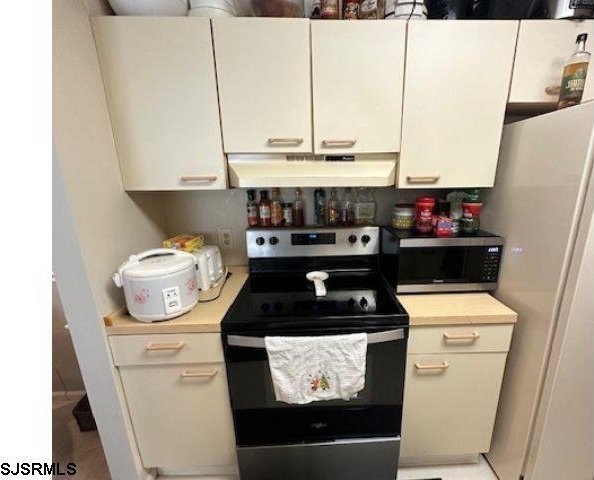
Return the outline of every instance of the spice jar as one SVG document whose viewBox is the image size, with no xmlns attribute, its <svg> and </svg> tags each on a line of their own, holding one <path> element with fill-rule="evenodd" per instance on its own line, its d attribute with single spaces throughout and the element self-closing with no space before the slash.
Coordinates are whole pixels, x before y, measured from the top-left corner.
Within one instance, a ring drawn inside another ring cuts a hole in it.
<svg viewBox="0 0 594 480">
<path fill-rule="evenodd" d="M 433 227 L 432 222 L 433 210 L 435 206 L 435 198 L 431 197 L 418 197 L 416 200 L 416 215 L 415 224 L 416 230 L 420 233 L 431 233 Z"/>
<path fill-rule="evenodd" d="M 398 203 L 394 205 L 392 212 L 391 223 L 394 228 L 401 230 L 411 230 L 415 227 L 415 222 L 416 208 L 414 204 L 410 203 Z"/>
</svg>

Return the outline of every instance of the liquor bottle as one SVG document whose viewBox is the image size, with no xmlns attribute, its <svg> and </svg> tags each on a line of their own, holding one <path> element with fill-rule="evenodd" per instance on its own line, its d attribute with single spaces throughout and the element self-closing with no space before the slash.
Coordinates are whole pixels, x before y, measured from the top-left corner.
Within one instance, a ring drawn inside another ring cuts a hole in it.
<svg viewBox="0 0 594 480">
<path fill-rule="evenodd" d="M 586 80 L 587 72 L 591 54 L 586 51 L 585 46 L 588 35 L 587 33 L 582 33 L 577 36 L 576 43 L 576 49 L 566 63 L 564 68 L 561 85 L 558 105 L 558 109 L 560 109 L 579 104 L 581 101 Z"/>
<path fill-rule="evenodd" d="M 376 204 L 373 191 L 371 188 L 365 187 L 361 187 L 359 191 L 355 207 L 355 225 L 373 225 L 375 222 L 376 208 Z"/>
<path fill-rule="evenodd" d="M 359 16 L 360 8 L 361 4 L 361 0 L 343 0 L 343 13 L 342 18 L 345 20 L 357 20 Z"/>
<path fill-rule="evenodd" d="M 322 19 L 338 19 L 340 11 L 339 8 L 339 0 L 320 0 L 320 15 Z"/>
<path fill-rule="evenodd" d="M 271 226 L 271 203 L 268 197 L 268 191 L 262 190 L 260 193 L 259 211 L 260 221 L 260 225 L 266 227 Z"/>
<path fill-rule="evenodd" d="M 321 226 L 325 225 L 326 219 L 326 197 L 324 189 L 316 189 L 314 192 L 314 201 L 315 223 L 317 226 Z"/>
<path fill-rule="evenodd" d="M 355 222 L 355 201 L 351 191 L 350 187 L 345 188 L 345 193 L 342 202 L 341 221 L 342 225 L 348 226 L 352 226 Z"/>
<path fill-rule="evenodd" d="M 301 227 L 305 225 L 305 205 L 304 200 L 302 196 L 302 190 L 299 188 L 295 188 L 295 198 L 293 204 L 293 226 L 297 227 Z"/>
<path fill-rule="evenodd" d="M 251 189 L 247 191 L 248 202 L 247 200 L 247 221 L 249 227 L 257 226 L 259 223 L 259 209 L 258 204 L 255 200 L 256 191 Z"/>
<path fill-rule="evenodd" d="M 328 222 L 327 222 L 329 226 L 336 226 L 340 225 L 341 211 L 341 206 L 339 198 L 338 200 L 337 192 L 336 188 L 332 188 L 330 192 L 330 197 L 328 201 L 327 211 L 328 213 Z"/>
<path fill-rule="evenodd" d="M 283 225 L 283 200 L 281 196 L 279 188 L 272 188 L 271 209 L 271 225 L 277 227 Z"/>
</svg>

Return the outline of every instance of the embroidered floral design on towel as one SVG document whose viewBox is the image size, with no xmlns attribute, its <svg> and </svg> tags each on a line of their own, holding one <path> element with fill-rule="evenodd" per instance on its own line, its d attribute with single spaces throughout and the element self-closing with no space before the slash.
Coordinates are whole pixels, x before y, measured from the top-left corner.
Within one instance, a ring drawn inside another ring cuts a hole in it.
<svg viewBox="0 0 594 480">
<path fill-rule="evenodd" d="M 318 374 L 312 375 L 310 374 L 308 378 L 310 383 L 311 391 L 314 392 L 318 391 L 318 389 L 325 391 L 330 389 L 330 376 L 326 373 L 319 371 Z"/>
</svg>

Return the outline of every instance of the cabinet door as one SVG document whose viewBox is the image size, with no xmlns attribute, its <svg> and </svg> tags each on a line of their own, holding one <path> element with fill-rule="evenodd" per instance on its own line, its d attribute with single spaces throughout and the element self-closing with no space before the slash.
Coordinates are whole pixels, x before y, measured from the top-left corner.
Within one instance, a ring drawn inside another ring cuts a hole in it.
<svg viewBox="0 0 594 480">
<path fill-rule="evenodd" d="M 575 41 L 578 34 L 588 32 L 590 40 L 594 35 L 594 20 L 577 21 L 543 20 L 527 20 L 520 23 L 509 102 L 514 103 L 531 103 L 555 105 L 558 100 L 559 88 L 565 62 L 575 49 Z M 594 71 L 593 62 L 590 62 L 583 99 L 587 101 L 594 99 Z"/>
<path fill-rule="evenodd" d="M 406 22 L 383 22 L 367 21 L 351 22 L 317 21 L 311 23 L 314 130 L 314 153 L 369 153 L 396 152 L 400 150 L 400 141 L 406 26 Z"/>
<path fill-rule="evenodd" d="M 424 457 L 438 455 L 456 455 L 473 454 L 489 451 L 490 444 L 507 353 L 481 353 L 477 354 L 408 355 L 407 360 L 403 407 L 402 444 L 402 457 Z"/>
<path fill-rule="evenodd" d="M 133 427 L 143 464 L 147 468 L 156 467 L 167 470 L 196 473 L 229 474 L 236 472 L 235 442 L 224 363 L 146 365 L 119 367 Z"/>
<path fill-rule="evenodd" d="M 408 31 L 400 168 L 397 186 L 401 188 L 416 188 L 489 187 L 493 185 L 511 75 L 518 25 L 518 21 L 443 21 L 409 22 Z"/>
<path fill-rule="evenodd" d="M 96 41 L 118 155 L 125 190 L 225 189 L 227 184 L 225 161 L 222 146 L 210 25 L 209 19 L 164 17 L 160 18 L 107 16 L 93 18 Z"/>
<path fill-rule="evenodd" d="M 234 18 L 232 19 L 212 19 L 223 134 L 225 151 L 233 153 L 270 153 L 311 152 L 311 91 L 309 24 L 308 19 Z"/>
</svg>

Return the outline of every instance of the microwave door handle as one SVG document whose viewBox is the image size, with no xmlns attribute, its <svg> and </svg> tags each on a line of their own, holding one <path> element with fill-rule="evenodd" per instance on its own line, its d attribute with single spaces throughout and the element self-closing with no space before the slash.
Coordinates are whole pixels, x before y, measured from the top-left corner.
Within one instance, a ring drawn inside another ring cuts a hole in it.
<svg viewBox="0 0 594 480">
<path fill-rule="evenodd" d="M 265 340 L 261 337 L 255 337 L 236 335 L 227 335 L 227 342 L 229 346 L 249 348 L 256 348 L 265 349 Z M 404 339 L 404 329 L 395 329 L 397 330 L 392 330 L 368 334 L 367 339 L 368 344 L 384 343 Z"/>
</svg>

